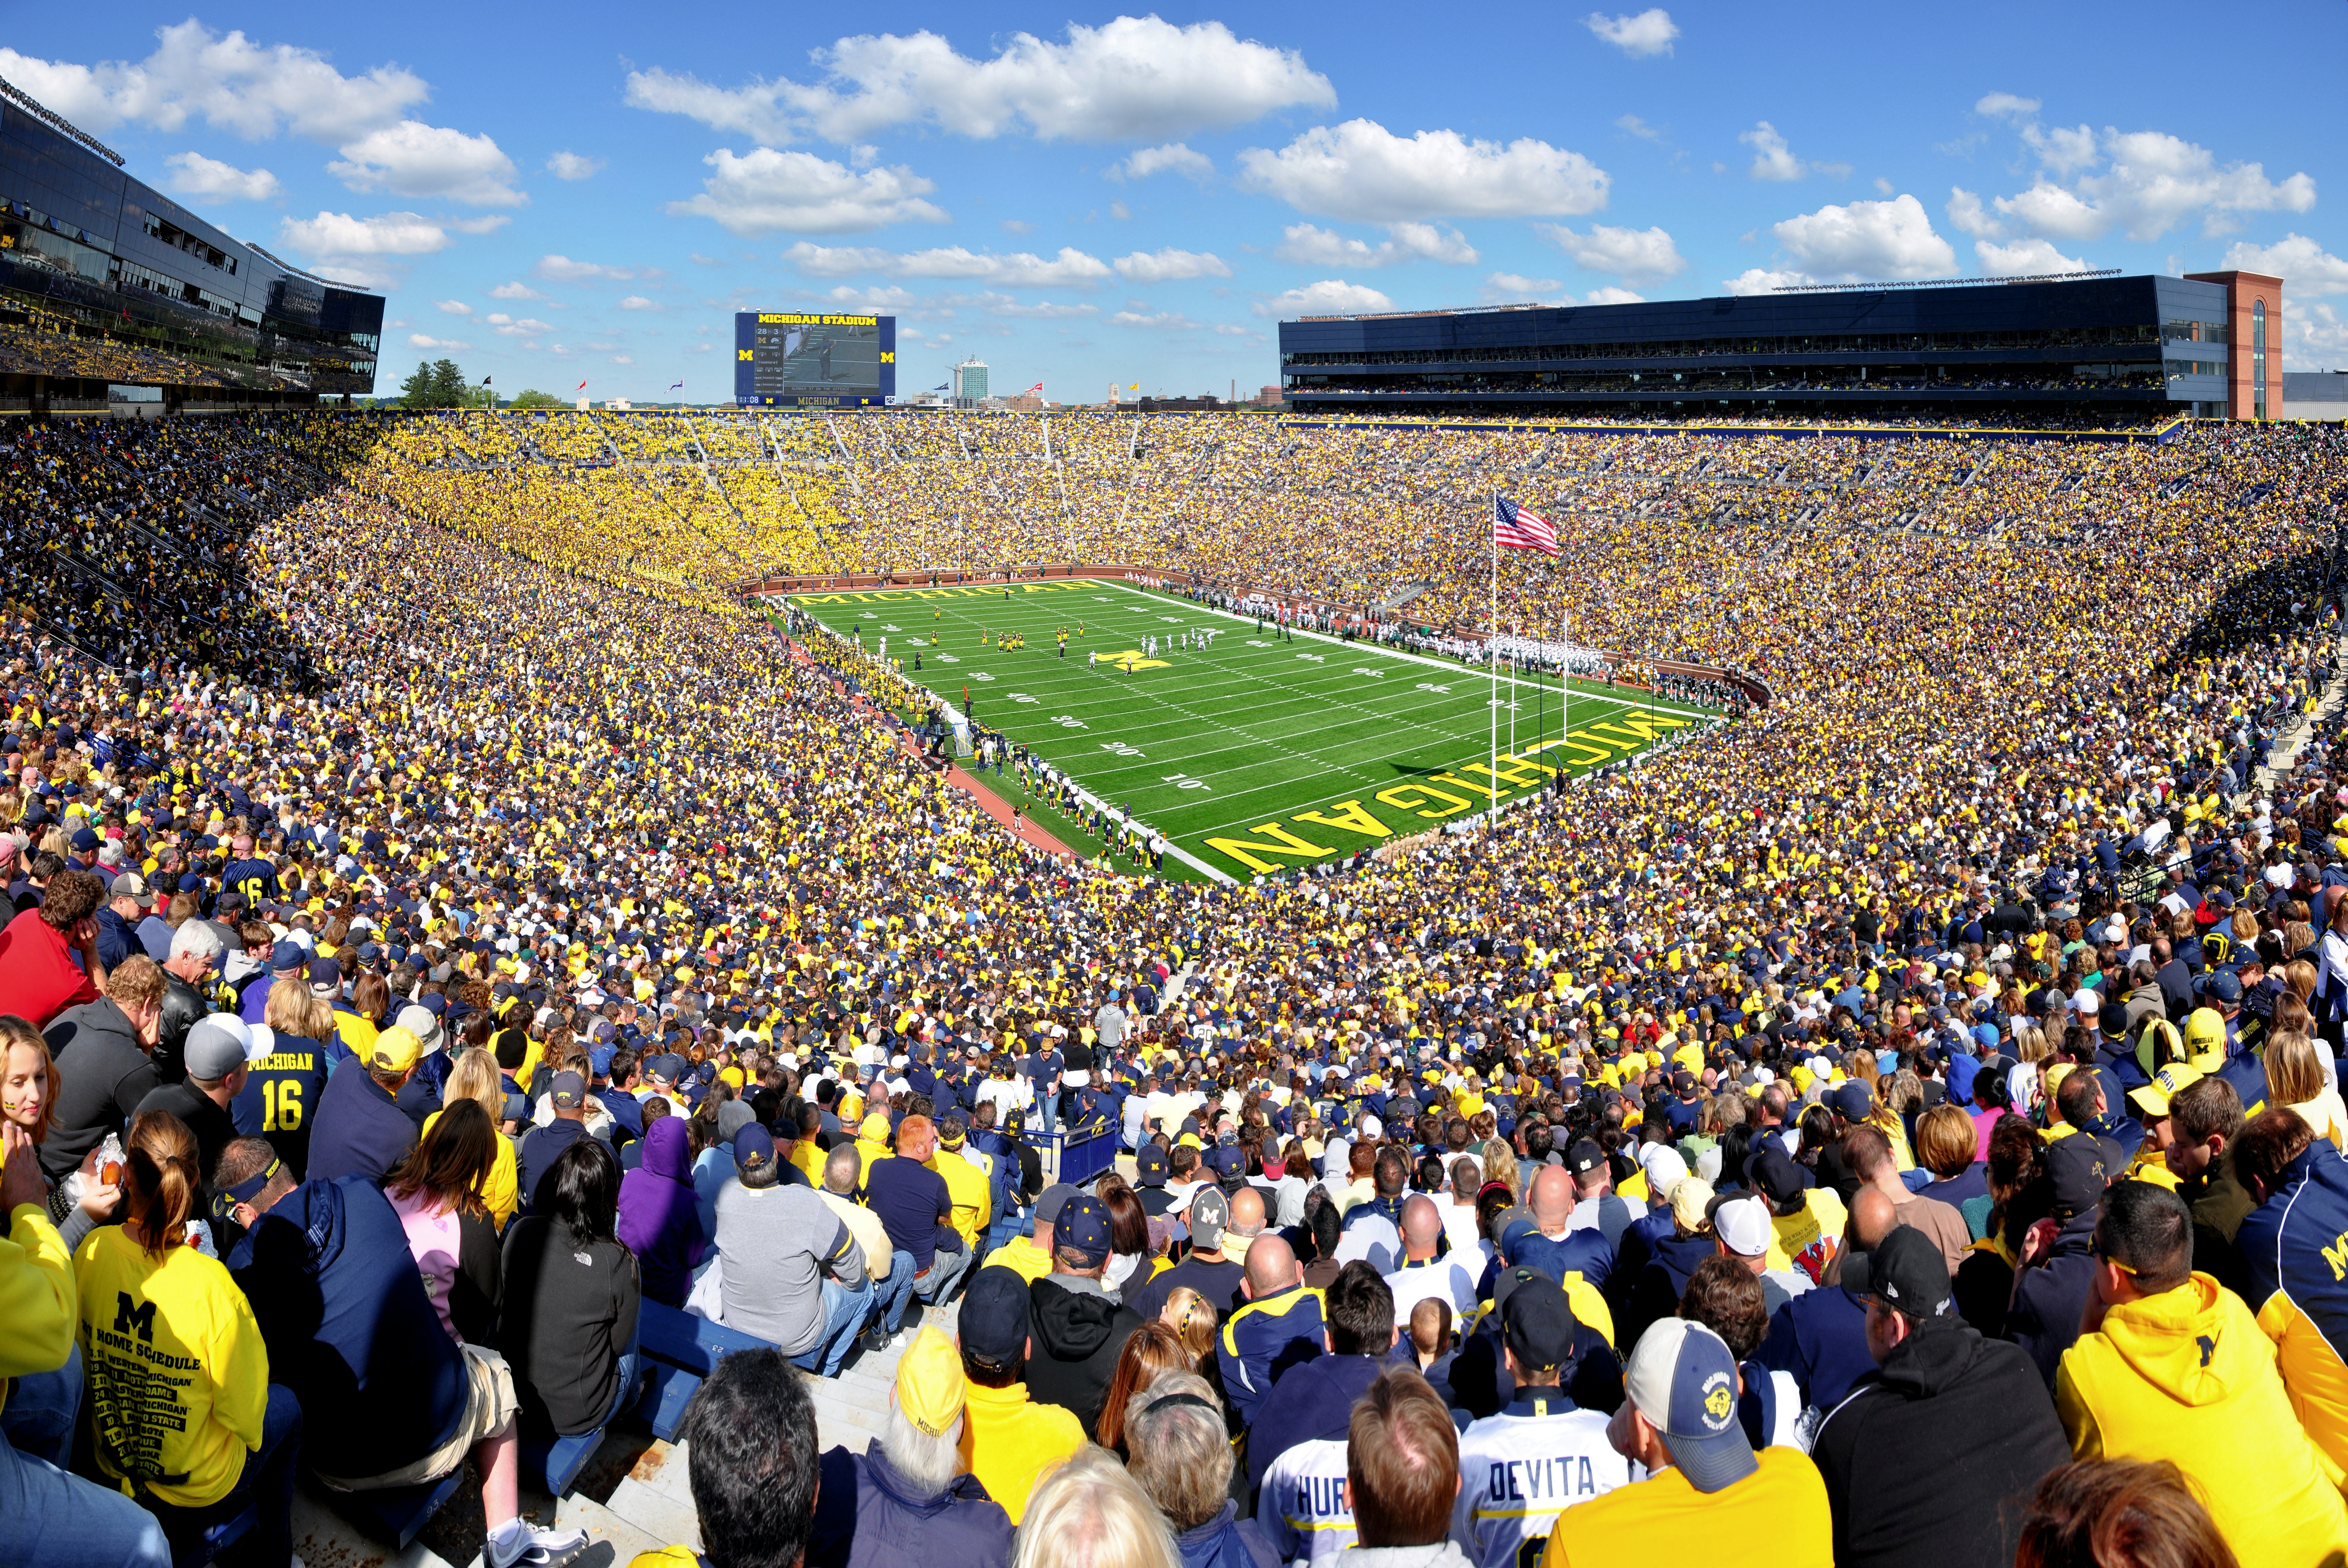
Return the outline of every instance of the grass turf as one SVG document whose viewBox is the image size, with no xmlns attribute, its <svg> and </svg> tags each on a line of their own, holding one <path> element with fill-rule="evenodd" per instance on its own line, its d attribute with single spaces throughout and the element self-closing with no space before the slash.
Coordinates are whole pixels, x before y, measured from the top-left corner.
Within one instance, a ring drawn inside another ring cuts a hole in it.
<svg viewBox="0 0 2348 1568">
<path fill-rule="evenodd" d="M 1540 792 L 1557 773 L 1582 774 L 1719 717 L 1703 707 L 1579 680 L 1572 683 L 1570 731 L 1561 723 L 1560 682 L 1504 676 L 1497 700 L 1488 674 L 1451 662 L 1277 630 L 1114 581 L 1060 580 L 1003 585 L 799 594 L 791 603 L 829 628 L 886 651 L 909 677 L 999 731 L 1070 776 L 1082 789 L 1164 833 L 1171 846 L 1168 875 L 1245 878 L 1347 854 Z M 1076 848 L 1090 851 L 1099 841 L 1018 784 L 1015 769 L 983 780 Z M 1006 633 L 1025 634 L 1025 649 L 997 647 Z M 1491 758 L 1490 727 L 1498 711 L 1500 758 Z M 1067 656 L 1057 655 L 1055 633 L 1067 631 Z"/>
</svg>

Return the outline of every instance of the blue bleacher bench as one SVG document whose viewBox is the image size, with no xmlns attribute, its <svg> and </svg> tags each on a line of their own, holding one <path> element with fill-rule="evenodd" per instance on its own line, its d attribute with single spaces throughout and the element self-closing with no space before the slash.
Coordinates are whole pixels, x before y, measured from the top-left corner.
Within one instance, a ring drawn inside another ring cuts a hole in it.
<svg viewBox="0 0 2348 1568">
<path fill-rule="evenodd" d="M 379 1539 L 390 1540 L 404 1550 L 465 1482 L 466 1466 L 460 1461 L 449 1474 L 435 1481 L 392 1489 L 347 1492 L 327 1488 L 320 1489 L 336 1511 L 361 1530 Z"/>
<path fill-rule="evenodd" d="M 541 1486 L 551 1497 L 563 1497 L 601 1443 L 605 1430 L 600 1426 L 590 1432 L 573 1436 L 535 1436 L 525 1433 L 520 1445 L 521 1473 L 524 1480 Z"/>
<path fill-rule="evenodd" d="M 639 1351 L 645 1367 L 645 1387 L 634 1409 L 662 1440 L 674 1441 L 687 1401 L 722 1356 L 739 1350 L 777 1349 L 770 1343 L 676 1308 L 644 1299 L 639 1306 Z"/>
<path fill-rule="evenodd" d="M 251 1505 L 228 1519 L 216 1522 L 191 1537 L 170 1540 L 173 1568 L 201 1568 L 213 1562 L 220 1553 L 247 1534 L 258 1522 L 258 1505 Z"/>
</svg>

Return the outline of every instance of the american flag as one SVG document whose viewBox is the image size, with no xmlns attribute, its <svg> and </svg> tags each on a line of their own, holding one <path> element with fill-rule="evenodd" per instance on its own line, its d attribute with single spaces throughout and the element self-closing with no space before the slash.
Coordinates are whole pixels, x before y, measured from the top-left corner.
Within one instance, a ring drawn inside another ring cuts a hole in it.
<svg viewBox="0 0 2348 1568">
<path fill-rule="evenodd" d="M 1506 498 L 1495 496 L 1493 516 L 1494 540 L 1496 546 L 1520 549 L 1536 549 L 1553 556 L 1560 552 L 1555 527 L 1542 516 Z"/>
</svg>

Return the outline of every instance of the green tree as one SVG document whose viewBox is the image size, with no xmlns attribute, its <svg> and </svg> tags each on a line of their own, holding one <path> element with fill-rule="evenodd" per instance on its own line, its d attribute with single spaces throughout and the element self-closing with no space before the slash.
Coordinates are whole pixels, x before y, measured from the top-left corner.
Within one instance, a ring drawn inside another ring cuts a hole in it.
<svg viewBox="0 0 2348 1568">
<path fill-rule="evenodd" d="M 520 409 L 551 409 L 561 408 L 566 406 L 561 398 L 552 394 L 534 388 L 527 388 L 510 401 L 510 407 Z"/>
<path fill-rule="evenodd" d="M 452 359 L 443 358 L 432 364 L 431 372 L 433 402 L 428 406 L 442 408 L 457 408 L 466 406 L 467 385 L 461 368 Z"/>
<path fill-rule="evenodd" d="M 432 400 L 434 389 L 432 366 L 420 361 L 416 370 L 400 384 L 400 406 L 412 409 L 431 407 L 437 406 Z"/>
</svg>

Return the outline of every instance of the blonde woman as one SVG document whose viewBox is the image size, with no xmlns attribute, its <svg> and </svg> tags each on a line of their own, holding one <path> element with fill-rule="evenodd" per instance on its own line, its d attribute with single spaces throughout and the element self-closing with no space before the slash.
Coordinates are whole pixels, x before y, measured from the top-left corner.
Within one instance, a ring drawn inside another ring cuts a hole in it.
<svg viewBox="0 0 2348 1568">
<path fill-rule="evenodd" d="M 500 1071 L 491 1053 L 480 1047 L 469 1047 L 458 1053 L 442 1094 L 444 1107 L 467 1099 L 479 1104 L 494 1127 L 503 1128 L 505 1096 Z M 514 1140 L 500 1135 L 496 1140 L 495 1162 L 480 1193 L 494 1225 L 502 1233 L 518 1207 L 518 1169 Z M 435 1111 L 423 1123 L 422 1135 L 428 1138 L 441 1112 Z"/>
<path fill-rule="evenodd" d="M 1511 1194 L 1512 1203 L 1521 1198 L 1518 1181 L 1519 1171 L 1512 1147 L 1506 1141 L 1496 1138 L 1487 1141 L 1480 1150 L 1486 1182 L 1498 1181 L 1506 1185 Z"/>
<path fill-rule="evenodd" d="M 2327 1086 L 2314 1044 L 2307 1034 L 2290 1030 L 2277 1035 L 2265 1048 L 2265 1068 L 2271 1103 L 2288 1107 L 2307 1122 L 2316 1136 L 2331 1140 L 2336 1151 L 2348 1151 L 2348 1109 L 2338 1091 Z"/>
<path fill-rule="evenodd" d="M 1110 1451 L 1091 1444 L 1044 1477 L 1032 1492 L 1016 1539 L 1013 1568 L 1179 1568 L 1182 1563 L 1172 1532 L 1157 1505 Z"/>
</svg>

